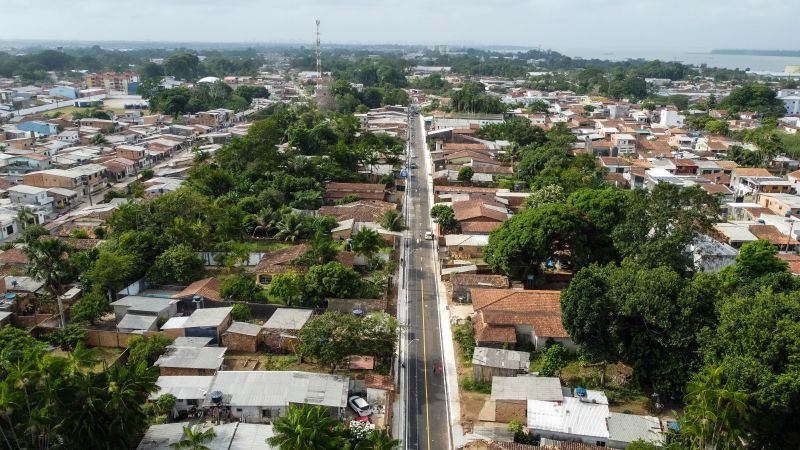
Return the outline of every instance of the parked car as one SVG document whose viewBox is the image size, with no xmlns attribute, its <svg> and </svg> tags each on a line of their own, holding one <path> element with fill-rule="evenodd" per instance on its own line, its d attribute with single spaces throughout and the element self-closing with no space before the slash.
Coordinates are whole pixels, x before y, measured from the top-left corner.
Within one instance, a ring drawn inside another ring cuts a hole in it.
<svg viewBox="0 0 800 450">
<path fill-rule="evenodd" d="M 433 232 L 431 231 L 426 231 L 425 234 L 425 239 L 428 240 L 433 240 L 434 238 Z"/>
<path fill-rule="evenodd" d="M 368 416 L 372 414 L 372 408 L 364 398 L 360 396 L 350 396 L 348 399 L 348 404 L 356 413 L 359 417 L 363 417 Z"/>
</svg>

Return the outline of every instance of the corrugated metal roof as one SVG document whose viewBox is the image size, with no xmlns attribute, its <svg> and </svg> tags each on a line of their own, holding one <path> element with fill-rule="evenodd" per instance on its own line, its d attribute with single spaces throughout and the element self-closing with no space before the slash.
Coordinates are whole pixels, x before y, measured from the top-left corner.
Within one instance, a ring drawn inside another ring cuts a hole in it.
<svg viewBox="0 0 800 450">
<path fill-rule="evenodd" d="M 229 316 L 232 310 L 232 307 L 222 307 L 218 308 L 207 308 L 195 310 L 184 324 L 184 328 L 203 327 L 217 327 Z"/>
<path fill-rule="evenodd" d="M 509 377 L 499 377 L 495 376 L 492 380 L 492 385 L 491 400 L 530 400 L 553 401 L 559 401 L 563 400 L 560 381 L 558 377 L 541 377 L 531 376 Z"/>
<path fill-rule="evenodd" d="M 234 333 L 248 335 L 252 336 L 256 336 L 262 331 L 262 327 L 258 325 L 245 322 L 233 322 L 226 331 L 226 333 Z"/>
<path fill-rule="evenodd" d="M 300 330 L 310 318 L 313 311 L 309 309 L 283 308 L 278 308 L 263 326 L 263 328 L 269 329 L 290 330 Z"/>
<path fill-rule="evenodd" d="M 566 397 L 560 402 L 529 400 L 527 407 L 527 425 L 534 432 L 551 431 L 579 436 L 586 436 L 605 439 L 609 438 L 607 422 L 610 413 L 607 404 L 597 404 L 584 402 L 574 397 Z"/>
<path fill-rule="evenodd" d="M 517 370 L 528 371 L 530 364 L 530 354 L 526 352 L 515 351 L 484 347 L 476 347 L 474 350 L 472 365 L 481 365 L 490 367 L 503 368 Z"/>
<path fill-rule="evenodd" d="M 344 408 L 346 406 L 349 378 L 340 376 L 302 372 L 260 371 L 241 372 L 235 371 L 219 371 L 216 375 L 210 390 L 220 390 L 223 394 L 231 396 L 230 405 L 235 406 L 258 406 L 262 407 L 277 406 L 285 406 L 290 403 L 319 405 Z"/>
<path fill-rule="evenodd" d="M 639 439 L 658 444 L 663 443 L 664 439 L 659 419 L 655 417 L 611 412 L 608 421 L 609 436 L 611 440 L 629 443 Z"/>
<path fill-rule="evenodd" d="M 117 329 L 136 330 L 150 330 L 156 323 L 159 317 L 158 316 L 131 314 L 126 314 L 117 325 Z"/>
<path fill-rule="evenodd" d="M 198 399 L 202 400 L 208 391 L 213 380 L 213 376 L 160 376 L 156 383 L 159 389 L 150 395 L 150 399 L 156 399 L 162 395 L 169 393 L 175 396 L 178 400 L 191 399 Z"/>
<path fill-rule="evenodd" d="M 223 362 L 224 355 L 227 349 L 223 347 L 182 347 L 169 346 L 167 352 L 153 364 L 157 366 L 176 368 L 207 369 L 219 369 Z"/>
</svg>

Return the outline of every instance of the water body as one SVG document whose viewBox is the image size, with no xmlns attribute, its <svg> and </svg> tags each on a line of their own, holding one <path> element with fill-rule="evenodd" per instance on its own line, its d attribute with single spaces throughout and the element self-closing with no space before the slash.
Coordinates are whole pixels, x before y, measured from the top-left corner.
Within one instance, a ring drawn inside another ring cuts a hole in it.
<svg viewBox="0 0 800 450">
<path fill-rule="evenodd" d="M 562 53 L 574 57 L 606 59 L 616 61 L 641 58 L 649 60 L 658 59 L 664 61 L 677 61 L 687 64 L 698 65 L 705 64 L 710 67 L 716 67 L 732 69 L 748 69 L 756 71 L 783 72 L 785 65 L 800 65 L 800 57 L 745 55 L 715 54 L 707 52 L 631 51 L 599 52 L 582 52 L 578 50 L 573 52 L 566 51 Z"/>
</svg>

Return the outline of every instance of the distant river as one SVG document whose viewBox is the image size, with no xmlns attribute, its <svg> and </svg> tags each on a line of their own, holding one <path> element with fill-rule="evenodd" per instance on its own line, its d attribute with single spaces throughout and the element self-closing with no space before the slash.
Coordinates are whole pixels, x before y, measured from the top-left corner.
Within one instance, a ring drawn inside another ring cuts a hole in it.
<svg viewBox="0 0 800 450">
<path fill-rule="evenodd" d="M 606 59 L 616 61 L 621 60 L 642 58 L 647 60 L 658 59 L 664 61 L 678 61 L 688 64 L 698 65 L 706 64 L 710 67 L 718 67 L 732 69 L 749 69 L 753 71 L 760 71 L 783 72 L 785 65 L 800 65 L 800 57 L 759 56 L 755 55 L 743 55 L 713 54 L 706 52 L 697 52 L 625 51 L 604 53 L 575 51 L 566 51 L 562 52 L 569 56 L 576 57 Z"/>
</svg>

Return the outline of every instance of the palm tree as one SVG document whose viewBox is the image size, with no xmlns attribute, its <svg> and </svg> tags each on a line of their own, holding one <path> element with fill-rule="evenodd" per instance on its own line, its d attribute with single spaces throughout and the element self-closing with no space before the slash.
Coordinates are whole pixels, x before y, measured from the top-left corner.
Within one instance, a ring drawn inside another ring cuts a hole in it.
<svg viewBox="0 0 800 450">
<path fill-rule="evenodd" d="M 748 394 L 736 388 L 731 381 L 726 379 L 724 365 L 708 368 L 694 376 L 687 386 L 687 392 L 685 397 L 686 407 L 682 423 L 682 432 L 688 436 L 692 449 L 703 450 L 709 448 L 726 450 L 744 448 L 746 443 L 750 408 Z"/>
<path fill-rule="evenodd" d="M 39 281 L 43 281 L 49 291 L 58 302 L 59 312 L 62 329 L 64 325 L 63 306 L 61 296 L 64 291 L 64 286 L 72 274 L 73 268 L 68 255 L 75 249 L 60 240 L 54 238 L 32 242 L 25 250 L 29 263 L 27 270 L 28 275 Z"/>
<path fill-rule="evenodd" d="M 96 133 L 90 140 L 90 144 L 95 145 L 100 145 L 108 143 L 108 142 L 104 135 L 100 133 Z"/>
<path fill-rule="evenodd" d="M 382 227 L 388 230 L 397 232 L 402 231 L 406 228 L 405 222 L 400 212 L 394 209 L 385 212 L 382 217 L 380 223 Z"/>
<path fill-rule="evenodd" d="M 384 430 L 374 430 L 368 434 L 367 438 L 359 442 L 355 445 L 353 450 L 398 450 L 400 447 L 400 442 L 398 439 L 394 439 Z"/>
<path fill-rule="evenodd" d="M 32 211 L 29 207 L 22 207 L 17 214 L 17 221 L 20 223 L 20 227 L 24 230 L 29 225 L 33 224 L 35 220 L 35 216 Z"/>
<path fill-rule="evenodd" d="M 294 242 L 303 237 L 307 230 L 307 224 L 302 216 L 298 214 L 293 214 L 286 214 L 277 222 L 276 227 L 277 231 L 274 238 L 289 242 Z"/>
<path fill-rule="evenodd" d="M 295 450 L 340 449 L 344 447 L 344 442 L 339 423 L 331 417 L 328 411 L 320 406 L 314 406 L 304 405 L 300 406 L 290 405 L 286 415 L 275 420 L 273 427 L 275 435 L 266 440 L 270 445 L 282 450 Z"/>
<path fill-rule="evenodd" d="M 353 251 L 366 257 L 371 261 L 375 254 L 380 250 L 384 243 L 383 239 L 378 232 L 368 228 L 361 228 L 352 238 L 352 245 Z"/>
<path fill-rule="evenodd" d="M 251 237 L 255 237 L 256 233 L 260 230 L 268 233 L 274 229 L 277 222 L 275 218 L 275 211 L 271 208 L 266 208 L 261 210 L 257 216 L 256 220 L 256 224 L 253 228 L 252 235 Z"/>
<path fill-rule="evenodd" d="M 170 447 L 177 449 L 200 450 L 212 450 L 204 444 L 213 439 L 216 435 L 214 428 L 209 428 L 203 431 L 198 425 L 196 428 L 190 427 L 183 427 L 183 438 L 178 442 L 170 444 Z"/>
</svg>

